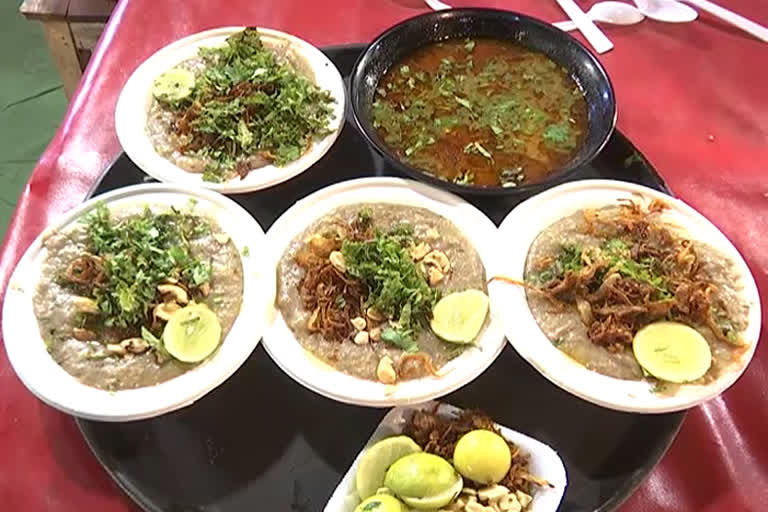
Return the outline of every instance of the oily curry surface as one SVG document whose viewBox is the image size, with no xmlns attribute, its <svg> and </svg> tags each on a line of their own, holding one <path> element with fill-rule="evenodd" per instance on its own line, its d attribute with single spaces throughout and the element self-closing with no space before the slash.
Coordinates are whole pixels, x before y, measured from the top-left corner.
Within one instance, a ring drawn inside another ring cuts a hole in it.
<svg viewBox="0 0 768 512">
<path fill-rule="evenodd" d="M 329 213 L 314 223 L 292 241 L 281 259 L 277 270 L 278 286 L 277 305 L 288 326 L 305 349 L 342 372 L 368 380 L 380 380 L 377 372 L 382 359 L 389 357 L 396 372 L 397 381 L 427 376 L 461 354 L 465 346 L 444 342 L 430 330 L 426 316 L 419 317 L 419 304 L 407 305 L 409 321 L 412 325 L 407 346 L 404 339 L 387 340 L 380 334 L 393 325 L 405 323 L 402 309 L 394 315 L 374 314 L 368 303 L 368 290 L 348 274 L 321 263 L 309 268 L 305 262 L 307 249 L 319 238 L 335 233 L 348 240 L 356 235 L 360 240 L 372 237 L 371 233 L 390 233 L 405 226 L 409 228 L 409 250 L 424 248 L 423 253 L 414 256 L 418 272 L 434 277 L 431 254 L 442 253 L 448 262 L 439 281 L 430 279 L 429 289 L 421 288 L 424 293 L 432 296 L 425 306 L 429 308 L 440 295 L 468 289 L 487 290 L 485 270 L 479 255 L 462 233 L 448 220 L 423 208 L 381 203 L 344 206 Z M 362 211 L 369 217 L 371 223 L 362 237 L 350 232 L 348 227 L 357 225 Z M 359 331 L 349 321 L 356 316 L 365 318 L 361 326 L 366 331 L 364 344 L 356 342 Z M 333 296 L 327 300 L 315 290 L 328 290 L 328 286 L 336 286 Z M 320 273 L 333 273 L 333 279 L 316 279 Z M 318 325 L 317 310 L 326 325 Z M 323 257 L 333 249 L 338 249 L 342 244 L 328 248 Z"/>
<path fill-rule="evenodd" d="M 379 135 L 402 160 L 439 178 L 466 185 L 515 187 L 521 184 L 540 182 L 571 159 L 582 145 L 587 129 L 587 110 L 583 92 L 562 67 L 544 55 L 511 42 L 489 39 L 447 41 L 423 47 L 390 68 L 377 86 L 373 106 L 373 121 Z"/>
</svg>

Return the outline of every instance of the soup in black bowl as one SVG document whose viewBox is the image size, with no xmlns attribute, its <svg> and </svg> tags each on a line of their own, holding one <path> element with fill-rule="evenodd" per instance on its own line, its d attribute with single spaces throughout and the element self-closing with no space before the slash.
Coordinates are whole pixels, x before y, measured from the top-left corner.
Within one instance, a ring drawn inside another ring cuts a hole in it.
<svg viewBox="0 0 768 512">
<path fill-rule="evenodd" d="M 446 12 L 432 13 L 407 20 L 379 36 L 359 59 L 352 78 L 352 105 L 357 123 L 366 138 L 387 161 L 406 174 L 458 192 L 517 194 L 546 186 L 570 174 L 593 159 L 611 136 L 615 121 L 615 101 L 610 81 L 597 60 L 579 42 L 552 26 L 515 13 L 482 9 L 458 9 Z"/>
</svg>

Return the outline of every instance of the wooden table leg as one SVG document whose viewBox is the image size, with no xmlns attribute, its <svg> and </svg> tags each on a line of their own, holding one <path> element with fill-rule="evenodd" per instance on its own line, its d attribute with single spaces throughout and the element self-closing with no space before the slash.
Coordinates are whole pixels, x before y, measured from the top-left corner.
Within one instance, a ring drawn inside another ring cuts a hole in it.
<svg viewBox="0 0 768 512">
<path fill-rule="evenodd" d="M 62 79 L 64 91 L 68 99 L 71 99 L 79 83 L 82 73 L 76 47 L 70 26 L 67 21 L 59 20 L 46 20 L 41 22 L 51 55 Z"/>
</svg>

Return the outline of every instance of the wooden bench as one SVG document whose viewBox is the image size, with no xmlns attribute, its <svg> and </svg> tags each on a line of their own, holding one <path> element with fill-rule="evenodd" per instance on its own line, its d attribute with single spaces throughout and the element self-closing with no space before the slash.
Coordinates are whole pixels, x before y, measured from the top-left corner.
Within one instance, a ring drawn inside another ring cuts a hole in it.
<svg viewBox="0 0 768 512">
<path fill-rule="evenodd" d="M 28 20 L 40 21 L 53 60 L 61 77 L 66 97 L 71 98 L 77 86 L 95 45 L 99 38 L 116 2 L 112 0 L 24 0 L 19 10 Z"/>
</svg>

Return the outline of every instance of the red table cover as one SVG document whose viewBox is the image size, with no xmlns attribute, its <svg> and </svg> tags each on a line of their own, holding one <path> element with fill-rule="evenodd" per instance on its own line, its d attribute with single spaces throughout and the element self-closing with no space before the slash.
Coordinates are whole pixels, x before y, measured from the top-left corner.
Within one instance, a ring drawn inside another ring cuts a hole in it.
<svg viewBox="0 0 768 512">
<path fill-rule="evenodd" d="M 703 13 L 695 23 L 677 25 L 648 21 L 634 27 L 605 27 L 616 49 L 599 57 L 613 80 L 618 100 L 618 126 L 658 168 L 674 192 L 716 223 L 746 257 L 763 296 L 768 288 L 768 113 L 768 46 Z M 419 0 L 230 0 L 219 2 L 208 0 L 123 0 L 117 5 L 60 128 L 40 160 L 22 194 L 0 255 L 0 289 L 5 290 L 10 273 L 25 249 L 52 219 L 81 202 L 95 180 L 121 150 L 114 132 L 113 113 L 118 94 L 130 73 L 157 49 L 181 37 L 213 27 L 231 25 L 256 25 L 287 31 L 318 45 L 367 42 L 395 22 L 428 11 Z M 660 464 L 621 510 L 625 511 L 768 511 L 768 415 L 768 342 L 764 333 L 753 362 L 743 377 L 725 395 L 689 412 L 680 434 Z M 136 509 L 99 466 L 80 436 L 72 418 L 44 405 L 27 391 L 11 370 L 4 350 L 0 352 L 0 506 L 3 511 L 85 511 L 116 512 Z M 454 4 L 506 8 L 552 21 L 566 18 L 553 0 L 489 0 L 478 2 L 454 0 Z M 717 0 L 762 24 L 768 25 L 768 2 Z M 580 2 L 585 11 L 591 2 Z"/>
</svg>

